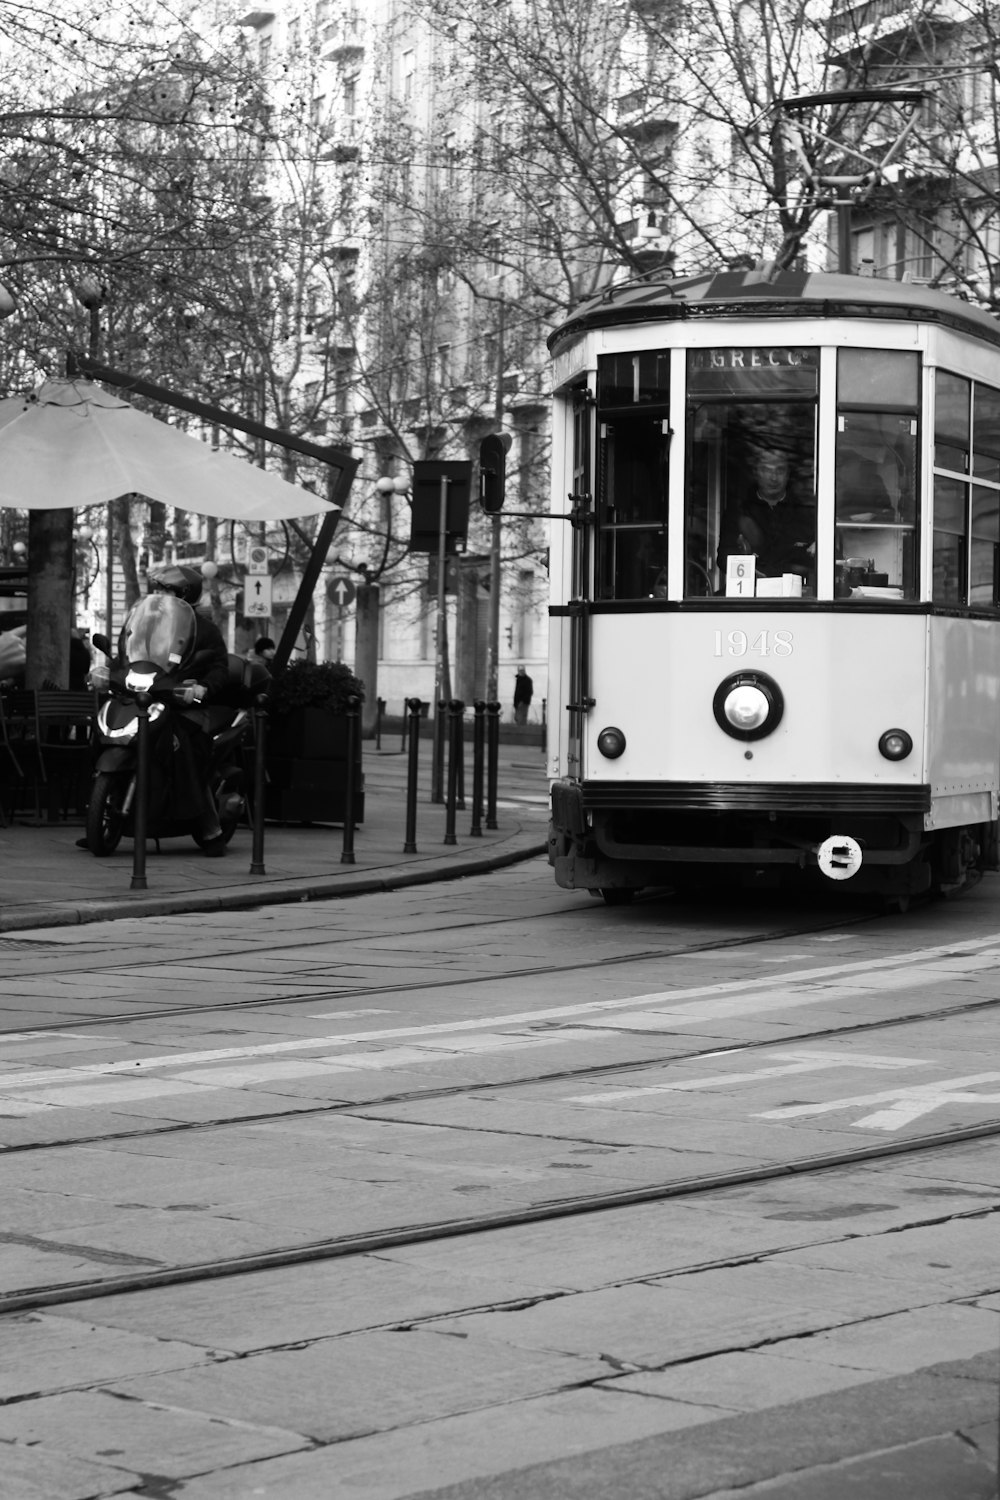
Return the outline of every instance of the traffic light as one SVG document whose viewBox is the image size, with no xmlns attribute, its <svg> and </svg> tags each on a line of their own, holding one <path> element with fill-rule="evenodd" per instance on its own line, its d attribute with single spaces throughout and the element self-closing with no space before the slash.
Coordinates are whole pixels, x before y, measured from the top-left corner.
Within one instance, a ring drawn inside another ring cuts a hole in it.
<svg viewBox="0 0 1000 1500">
<path fill-rule="evenodd" d="M 491 514 L 500 513 L 505 499 L 506 456 L 511 446 L 512 438 L 508 433 L 486 435 L 481 441 L 479 455 L 480 483 L 480 503 L 484 512 Z"/>
</svg>

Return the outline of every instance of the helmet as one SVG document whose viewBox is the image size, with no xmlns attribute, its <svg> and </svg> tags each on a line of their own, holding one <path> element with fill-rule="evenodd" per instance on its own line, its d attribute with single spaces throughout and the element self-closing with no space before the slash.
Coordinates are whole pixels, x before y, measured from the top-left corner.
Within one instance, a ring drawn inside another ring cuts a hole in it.
<svg viewBox="0 0 1000 1500">
<path fill-rule="evenodd" d="M 150 591 L 168 593 L 193 606 L 197 604 L 201 596 L 203 581 L 203 577 L 200 571 L 193 567 L 181 565 L 171 565 L 150 576 L 149 581 Z"/>
</svg>

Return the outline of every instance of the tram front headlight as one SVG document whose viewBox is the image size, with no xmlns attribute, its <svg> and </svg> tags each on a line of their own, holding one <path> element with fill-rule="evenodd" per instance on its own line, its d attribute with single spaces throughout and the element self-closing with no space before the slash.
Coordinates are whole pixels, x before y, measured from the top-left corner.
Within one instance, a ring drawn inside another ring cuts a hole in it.
<svg viewBox="0 0 1000 1500">
<path fill-rule="evenodd" d="M 735 738 L 745 740 L 759 739 L 773 732 L 782 718 L 784 706 L 783 696 L 777 683 L 765 673 L 748 671 L 734 674 L 721 682 L 713 698 L 713 710 L 717 723 L 728 734 Z"/>
<path fill-rule="evenodd" d="M 626 739 L 624 733 L 618 728 L 614 726 L 608 726 L 600 731 L 597 738 L 597 747 L 602 755 L 610 759 L 616 759 L 622 755 L 626 747 Z"/>
<path fill-rule="evenodd" d="M 904 730 L 895 728 L 882 733 L 878 743 L 878 748 L 883 757 L 891 761 L 900 761 L 904 759 L 911 753 L 913 746 L 912 737 Z"/>
</svg>

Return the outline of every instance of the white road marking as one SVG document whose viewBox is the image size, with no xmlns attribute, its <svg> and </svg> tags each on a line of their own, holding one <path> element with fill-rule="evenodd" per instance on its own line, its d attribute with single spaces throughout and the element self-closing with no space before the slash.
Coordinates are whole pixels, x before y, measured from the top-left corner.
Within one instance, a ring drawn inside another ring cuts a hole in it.
<svg viewBox="0 0 1000 1500">
<path fill-rule="evenodd" d="M 619 1102 L 643 1096 L 676 1092 L 697 1092 L 703 1089 L 747 1083 L 788 1075 L 857 1067 L 863 1069 L 889 1070 L 931 1066 L 930 1062 L 918 1059 L 870 1055 L 847 1051 L 840 1053 L 810 1049 L 768 1051 L 768 1056 L 785 1061 L 740 1073 L 726 1073 L 595 1094 L 574 1096 L 564 1101 L 569 1103 L 596 1104 Z"/>
<path fill-rule="evenodd" d="M 144 1100 L 201 1086 L 252 1086 L 266 1077 L 278 1079 L 278 1070 L 262 1071 L 252 1060 L 277 1059 L 295 1052 L 315 1052 L 323 1055 L 305 1059 L 295 1077 L 318 1076 L 337 1068 L 409 1066 L 457 1051 L 481 1054 L 499 1047 L 519 1049 L 637 1030 L 666 1033 L 711 1022 L 857 998 L 995 969 L 1000 961 L 1000 932 L 988 936 L 878 959 L 868 958 L 786 974 L 777 986 L 772 974 L 635 996 L 451 1021 L 290 1039 L 168 1055 L 160 1051 L 153 1055 L 49 1069 L 29 1067 L 0 1076 L 0 1095 L 21 1094 L 41 1105 L 119 1102 L 125 1097 Z M 375 1051 L 330 1057 L 328 1048 L 349 1049 L 374 1043 Z M 113 1080 L 141 1085 L 118 1093 Z M 244 1068 L 212 1068 L 221 1063 L 245 1063 Z M 388 1046 L 402 1039 L 412 1044 L 407 1049 Z M 500 1027 L 523 1029 L 497 1037 Z M 342 1013 L 330 1012 L 314 1018 L 342 1018 Z M 458 1040 L 464 1033 L 479 1033 L 466 1043 Z"/>
<path fill-rule="evenodd" d="M 1000 1092 L 982 1093 L 968 1091 L 975 1085 L 1000 1082 L 1000 1070 L 902 1087 L 877 1093 L 824 1101 L 816 1104 L 788 1106 L 767 1111 L 755 1116 L 762 1119 L 788 1119 L 810 1117 L 858 1108 L 867 1109 L 873 1104 L 884 1103 L 889 1107 L 866 1115 L 854 1122 L 855 1127 L 890 1131 L 895 1130 L 947 1104 L 982 1105 L 1000 1103 Z"/>
</svg>

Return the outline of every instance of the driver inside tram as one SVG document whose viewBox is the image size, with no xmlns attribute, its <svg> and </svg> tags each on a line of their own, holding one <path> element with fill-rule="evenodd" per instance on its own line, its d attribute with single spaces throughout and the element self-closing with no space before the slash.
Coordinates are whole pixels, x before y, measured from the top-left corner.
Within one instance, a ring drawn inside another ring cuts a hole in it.
<svg viewBox="0 0 1000 1500">
<path fill-rule="evenodd" d="M 783 449 L 757 449 L 751 459 L 752 481 L 748 491 L 736 505 L 729 507 L 723 515 L 718 553 L 718 565 L 725 576 L 727 556 L 737 554 L 756 555 L 758 577 L 777 577 L 790 572 L 812 582 L 815 568 L 816 512 L 813 497 L 804 498 L 797 491 L 792 479 L 790 457 Z"/>
</svg>

